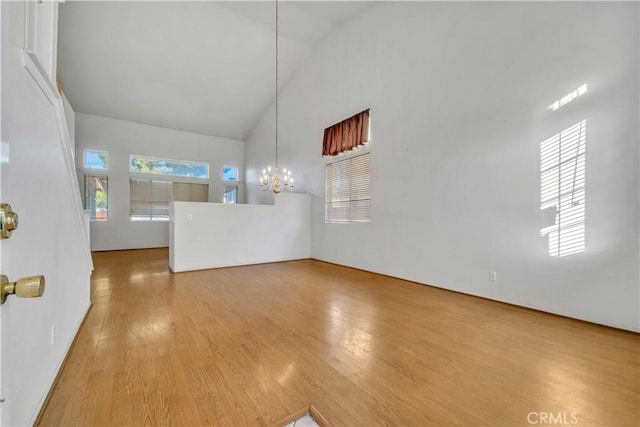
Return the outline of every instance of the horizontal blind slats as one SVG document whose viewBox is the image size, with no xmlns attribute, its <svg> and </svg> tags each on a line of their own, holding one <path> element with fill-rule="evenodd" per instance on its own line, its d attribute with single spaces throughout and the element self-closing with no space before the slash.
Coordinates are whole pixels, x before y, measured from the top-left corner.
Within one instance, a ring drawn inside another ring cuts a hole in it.
<svg viewBox="0 0 640 427">
<path fill-rule="evenodd" d="M 130 179 L 130 215 L 132 219 L 142 220 L 169 219 L 169 204 L 172 200 L 179 201 L 208 202 L 208 184 L 201 184 L 177 182 L 134 179 Z"/>
<path fill-rule="evenodd" d="M 370 165 L 370 153 L 339 161 L 326 165 L 326 221 L 331 223 L 366 222 L 370 221 L 371 204 Z"/>
</svg>

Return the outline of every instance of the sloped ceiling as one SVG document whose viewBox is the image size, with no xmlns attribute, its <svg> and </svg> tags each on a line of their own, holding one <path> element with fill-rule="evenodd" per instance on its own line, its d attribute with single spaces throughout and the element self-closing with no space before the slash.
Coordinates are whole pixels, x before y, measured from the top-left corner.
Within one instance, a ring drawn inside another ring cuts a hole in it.
<svg viewBox="0 0 640 427">
<path fill-rule="evenodd" d="M 275 3 L 271 1 L 126 1 L 69 1 L 60 5 L 58 67 L 65 93 L 75 111 L 211 135 L 244 140 L 275 97 Z M 279 61 L 280 89 L 284 86 L 316 44 L 339 25 L 372 5 L 370 1 L 280 1 L 279 38 Z"/>
</svg>

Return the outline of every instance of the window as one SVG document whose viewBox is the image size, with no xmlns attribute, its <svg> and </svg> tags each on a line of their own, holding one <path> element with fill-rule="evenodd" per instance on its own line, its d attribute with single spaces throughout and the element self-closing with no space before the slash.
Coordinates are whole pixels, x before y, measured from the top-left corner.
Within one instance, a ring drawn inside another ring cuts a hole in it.
<svg viewBox="0 0 640 427">
<path fill-rule="evenodd" d="M 171 200 L 172 183 L 165 181 L 144 180 L 130 179 L 130 219 L 136 221 L 160 221 L 169 219 L 169 209 L 168 205 Z"/>
<path fill-rule="evenodd" d="M 173 195 L 172 200 L 175 201 L 200 202 L 208 202 L 208 192 L 209 188 L 208 184 L 199 184 L 180 182 L 174 182 L 172 187 Z"/>
<path fill-rule="evenodd" d="M 204 202 L 208 202 L 208 184 L 200 184 L 139 179 L 130 179 L 130 219 L 133 221 L 165 221 L 169 220 L 169 203 L 172 201 L 181 201 Z"/>
<path fill-rule="evenodd" d="M 325 219 L 327 223 L 359 223 L 370 222 L 371 202 L 371 193 L 370 178 L 371 174 L 370 161 L 370 153 L 338 161 L 326 165 L 326 204 Z"/>
<path fill-rule="evenodd" d="M 172 176 L 200 178 L 209 179 L 209 165 L 206 163 L 167 159 L 134 155 L 130 155 L 130 160 L 129 169 L 130 173 L 141 173 L 156 174 Z"/>
<path fill-rule="evenodd" d="M 228 166 L 224 166 L 223 169 L 223 180 L 228 181 L 237 181 L 238 179 L 238 168 L 236 167 Z"/>
<path fill-rule="evenodd" d="M 84 169 L 95 169 L 108 170 L 108 154 L 107 152 L 91 150 L 84 150 Z"/>
<path fill-rule="evenodd" d="M 550 256 L 561 257 L 585 251 L 585 232 L 586 188 L 585 179 L 586 167 L 585 163 L 586 143 L 586 120 L 583 120 L 540 143 L 541 163 L 541 209 L 550 213 L 554 220 L 554 224 L 541 229 L 541 236 L 548 236 L 548 250 Z"/>
<path fill-rule="evenodd" d="M 224 189 L 223 199 L 223 203 L 228 204 L 236 204 L 237 202 L 237 187 L 235 186 L 226 186 Z"/>
<path fill-rule="evenodd" d="M 98 176 L 84 175 L 84 209 L 90 211 L 90 219 L 95 220 L 108 220 L 108 177 L 104 176 Z"/>
</svg>

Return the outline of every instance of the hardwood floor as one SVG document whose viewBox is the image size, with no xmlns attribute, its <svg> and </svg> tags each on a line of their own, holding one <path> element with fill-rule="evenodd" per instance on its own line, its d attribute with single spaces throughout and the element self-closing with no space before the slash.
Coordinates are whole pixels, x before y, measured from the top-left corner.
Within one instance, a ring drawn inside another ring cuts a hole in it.
<svg viewBox="0 0 640 427">
<path fill-rule="evenodd" d="M 492 425 L 567 424 L 614 426 L 639 426 L 640 344 L 638 335 L 356 270 L 310 260 L 173 274 L 168 271 L 167 249 L 94 253 L 93 304 L 40 420 L 40 425 L 269 425 L 312 403 L 332 425 Z"/>
</svg>

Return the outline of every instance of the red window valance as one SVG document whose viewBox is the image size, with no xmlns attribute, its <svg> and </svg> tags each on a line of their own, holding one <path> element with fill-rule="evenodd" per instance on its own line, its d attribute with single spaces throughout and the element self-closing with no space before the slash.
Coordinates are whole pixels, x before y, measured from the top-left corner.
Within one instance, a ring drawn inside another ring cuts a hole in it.
<svg viewBox="0 0 640 427">
<path fill-rule="evenodd" d="M 370 110 L 367 109 L 324 130 L 324 134 L 322 156 L 334 156 L 342 152 L 350 150 L 368 141 L 369 129 L 369 122 Z"/>
</svg>

